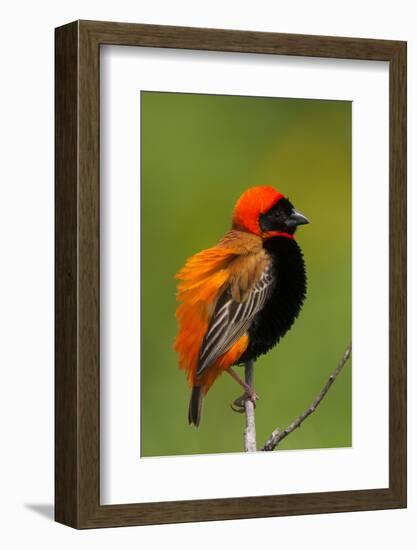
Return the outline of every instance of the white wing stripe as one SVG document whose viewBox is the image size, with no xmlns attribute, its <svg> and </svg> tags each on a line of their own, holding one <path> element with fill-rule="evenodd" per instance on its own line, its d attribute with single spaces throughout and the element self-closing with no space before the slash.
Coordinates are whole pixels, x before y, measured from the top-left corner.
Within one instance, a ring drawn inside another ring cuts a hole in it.
<svg viewBox="0 0 417 550">
<path fill-rule="evenodd" d="M 208 333 L 207 332 L 207 336 L 208 338 L 213 331 L 221 322 L 227 315 L 228 313 L 229 312 L 225 311 L 213 325 L 210 329 Z"/>
<path fill-rule="evenodd" d="M 230 300 L 227 301 L 220 309 L 216 314 L 216 315 L 220 315 L 223 310 L 228 308 L 232 302 L 231 298 Z"/>
</svg>

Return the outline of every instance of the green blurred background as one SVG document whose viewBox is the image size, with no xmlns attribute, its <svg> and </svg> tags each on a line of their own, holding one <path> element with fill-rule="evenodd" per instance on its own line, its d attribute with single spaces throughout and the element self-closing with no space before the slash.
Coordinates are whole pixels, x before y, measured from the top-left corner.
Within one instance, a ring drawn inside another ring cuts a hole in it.
<svg viewBox="0 0 417 550">
<path fill-rule="evenodd" d="M 188 425 L 187 416 L 189 393 L 184 373 L 178 369 L 173 343 L 177 329 L 175 315 L 176 305 L 174 276 L 189 256 L 216 243 L 230 227 L 233 206 L 241 193 L 252 185 L 272 185 L 289 197 L 296 207 L 310 219 L 310 225 L 299 228 L 297 239 L 304 252 L 308 276 L 307 299 L 299 319 L 272 352 L 258 359 L 255 369 L 255 388 L 261 398 L 256 409 L 257 439 L 260 447 L 276 426 L 284 428 L 304 410 L 318 393 L 338 361 L 351 337 L 351 103 L 343 101 L 311 100 L 141 92 L 141 217 L 142 241 L 141 316 L 141 456 L 153 456 L 243 451 L 244 416 L 233 412 L 229 406 L 242 390 L 228 375 L 220 377 L 209 392 L 203 404 L 202 422 L 198 430 Z M 282 443 L 279 449 L 300 449 L 351 446 L 351 367 L 349 362 L 315 413 Z"/>
</svg>

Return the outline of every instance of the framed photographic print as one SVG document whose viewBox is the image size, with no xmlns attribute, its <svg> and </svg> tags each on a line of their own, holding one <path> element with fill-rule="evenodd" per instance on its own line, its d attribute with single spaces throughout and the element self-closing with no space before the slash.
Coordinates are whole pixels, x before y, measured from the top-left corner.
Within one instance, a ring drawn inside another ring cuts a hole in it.
<svg viewBox="0 0 417 550">
<path fill-rule="evenodd" d="M 56 29 L 56 521 L 77 528 L 89 528 L 396 508 L 406 507 L 406 42 L 84 21 L 77 21 Z"/>
</svg>

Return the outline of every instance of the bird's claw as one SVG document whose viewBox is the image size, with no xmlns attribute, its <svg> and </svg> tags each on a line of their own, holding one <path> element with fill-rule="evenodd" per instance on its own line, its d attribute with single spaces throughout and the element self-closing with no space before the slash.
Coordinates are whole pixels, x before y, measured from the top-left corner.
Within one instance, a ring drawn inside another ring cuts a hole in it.
<svg viewBox="0 0 417 550">
<path fill-rule="evenodd" d="M 256 402 L 259 398 L 255 391 L 252 390 L 251 392 L 246 392 L 235 400 L 231 405 L 231 407 L 234 412 L 241 413 L 241 414 L 245 412 L 245 401 L 250 400 L 253 404 L 255 408 L 256 406 Z"/>
<path fill-rule="evenodd" d="M 237 404 L 238 400 L 238 399 L 231 403 L 230 405 L 232 410 L 237 413 L 243 414 L 245 411 L 245 407 Z"/>
</svg>

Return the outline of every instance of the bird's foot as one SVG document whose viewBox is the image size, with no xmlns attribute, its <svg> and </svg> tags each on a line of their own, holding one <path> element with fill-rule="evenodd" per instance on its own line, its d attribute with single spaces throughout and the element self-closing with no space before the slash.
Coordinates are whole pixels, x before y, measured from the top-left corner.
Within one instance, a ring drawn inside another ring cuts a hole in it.
<svg viewBox="0 0 417 550">
<path fill-rule="evenodd" d="M 256 408 L 256 401 L 260 398 L 253 389 L 248 386 L 248 387 L 244 394 L 237 398 L 231 405 L 232 410 L 239 413 L 245 413 L 245 401 L 250 400 Z"/>
</svg>

